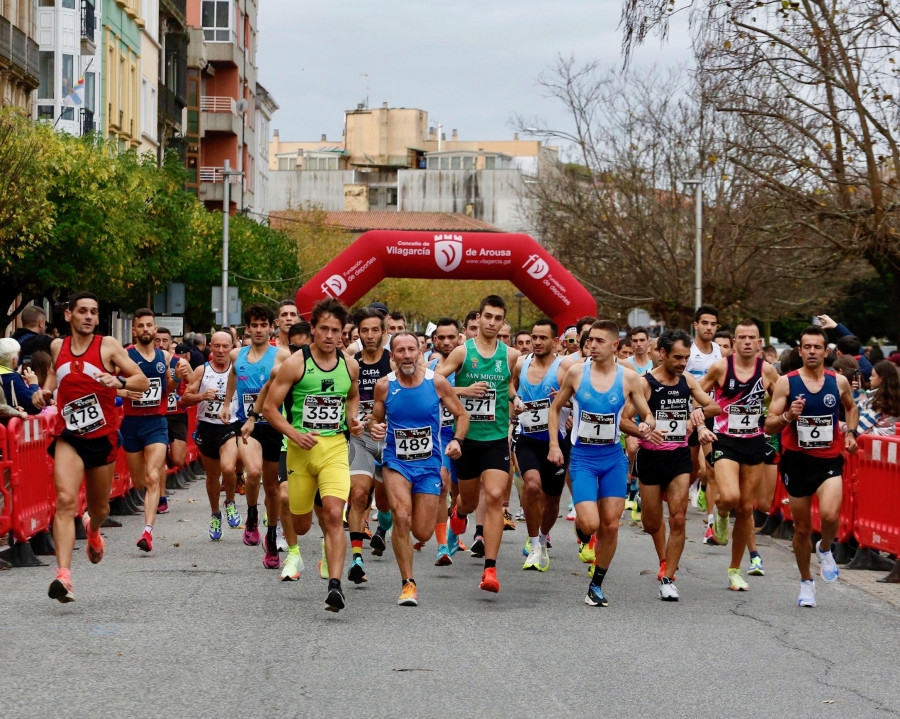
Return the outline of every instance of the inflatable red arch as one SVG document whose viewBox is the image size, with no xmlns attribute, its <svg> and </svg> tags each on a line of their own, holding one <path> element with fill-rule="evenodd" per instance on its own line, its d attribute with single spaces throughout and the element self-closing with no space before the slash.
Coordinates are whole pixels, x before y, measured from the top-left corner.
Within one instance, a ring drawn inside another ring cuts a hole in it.
<svg viewBox="0 0 900 719">
<path fill-rule="evenodd" d="M 296 300 L 301 316 L 308 317 L 315 302 L 327 296 L 335 297 L 350 307 L 386 277 L 405 278 L 477 280 L 493 279 L 510 281 L 562 329 L 582 316 L 597 314 L 595 299 L 562 265 L 530 236 L 522 234 L 465 232 L 369 231 L 360 236 L 357 240 L 297 291 Z"/>
</svg>

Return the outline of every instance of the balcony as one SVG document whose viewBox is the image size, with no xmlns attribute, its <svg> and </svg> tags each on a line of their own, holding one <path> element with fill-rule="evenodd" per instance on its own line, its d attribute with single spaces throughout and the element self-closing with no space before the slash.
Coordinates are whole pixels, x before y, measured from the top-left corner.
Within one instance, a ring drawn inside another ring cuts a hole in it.
<svg viewBox="0 0 900 719">
<path fill-rule="evenodd" d="M 235 98 L 227 96 L 201 96 L 200 100 L 201 118 L 201 137 L 210 132 L 219 133 L 227 133 L 237 136 L 242 130 L 243 118 L 237 114 Z"/>
<path fill-rule="evenodd" d="M 199 175 L 200 182 L 222 183 L 224 178 L 224 167 L 220 166 L 200 166 Z M 229 180 L 232 185 L 236 184 L 240 184 L 241 178 L 239 175 L 230 175 Z"/>
<path fill-rule="evenodd" d="M 162 14 L 166 14 L 172 17 L 178 21 L 182 27 L 186 27 L 186 0 L 160 0 L 160 10 Z"/>
<path fill-rule="evenodd" d="M 12 57 L 11 23 L 6 17 L 0 17 L 0 60 L 11 61 Z M 9 63 L 2 63 L 6 65 Z"/>
<path fill-rule="evenodd" d="M 224 199 L 223 167 L 201 166 L 199 170 L 199 180 L 200 184 L 198 196 L 201 201 L 222 203 Z M 229 178 L 230 190 L 230 198 L 232 203 L 237 203 L 241 195 L 241 176 L 232 174 Z"/>
<path fill-rule="evenodd" d="M 0 39 L 0 47 L 8 47 L 9 52 L 7 53 L 0 52 L 0 56 L 10 58 L 13 73 L 33 90 L 39 86 L 39 47 L 35 41 L 27 37 L 23 31 L 5 21 L 7 24 L 0 24 L 0 33 L 6 33 L 6 37 L 9 41 L 8 45 Z"/>
<path fill-rule="evenodd" d="M 80 122 L 81 132 L 82 136 L 91 134 L 97 131 L 94 119 L 94 114 L 92 111 L 85 109 L 80 109 Z"/>
<path fill-rule="evenodd" d="M 83 1 L 81 15 L 81 55 L 94 55 L 96 51 L 95 33 L 96 29 L 96 17 L 94 4 L 88 0 Z"/>
<path fill-rule="evenodd" d="M 158 119 L 161 124 L 165 124 L 176 129 L 179 133 L 182 127 L 183 119 L 183 110 L 186 105 L 185 100 L 177 96 L 171 89 L 164 85 L 160 85 L 158 89 L 159 90 L 158 103 Z"/>
</svg>

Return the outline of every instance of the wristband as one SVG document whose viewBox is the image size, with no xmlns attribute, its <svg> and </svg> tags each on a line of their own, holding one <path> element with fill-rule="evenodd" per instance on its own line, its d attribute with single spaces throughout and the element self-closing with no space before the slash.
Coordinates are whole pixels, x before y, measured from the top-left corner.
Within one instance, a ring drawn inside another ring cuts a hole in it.
<svg viewBox="0 0 900 719">
<path fill-rule="evenodd" d="M 787 413 L 785 412 L 781 415 L 780 419 L 786 423 L 786 424 L 790 424 L 792 420 L 791 419 L 787 417 Z"/>
<path fill-rule="evenodd" d="M 457 441 L 457 442 L 462 448 L 464 441 L 465 440 L 454 436 L 451 441 Z"/>
<path fill-rule="evenodd" d="M 127 383 L 126 379 L 120 376 L 117 377 L 122 389 L 126 389 L 126 385 Z"/>
<path fill-rule="evenodd" d="M 260 420 L 261 419 L 261 415 L 257 412 L 253 410 L 251 410 L 247 412 L 247 414 L 248 418 L 252 418 L 256 420 Z"/>
<path fill-rule="evenodd" d="M 849 429 L 848 428 L 847 433 L 852 435 L 855 437 L 853 438 L 858 438 L 859 434 L 859 433 L 858 429 Z"/>
</svg>

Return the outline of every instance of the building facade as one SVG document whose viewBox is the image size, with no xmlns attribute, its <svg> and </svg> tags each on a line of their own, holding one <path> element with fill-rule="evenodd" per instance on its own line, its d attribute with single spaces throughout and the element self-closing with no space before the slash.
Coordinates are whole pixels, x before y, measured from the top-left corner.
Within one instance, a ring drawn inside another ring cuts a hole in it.
<svg viewBox="0 0 900 719">
<path fill-rule="evenodd" d="M 160 159 L 170 150 L 177 152 L 184 162 L 186 153 L 186 146 L 184 141 L 185 109 L 187 105 L 187 62 L 189 38 L 187 27 L 186 0 L 159 0 L 159 58 L 157 134 Z"/>
<path fill-rule="evenodd" d="M 103 7 L 102 32 L 101 96 L 103 136 L 116 142 L 120 150 L 140 148 L 141 143 L 141 79 L 140 60 L 142 36 L 140 21 L 140 0 L 105 0 Z"/>
<path fill-rule="evenodd" d="M 139 144 L 138 149 L 141 154 L 149 152 L 158 157 L 159 146 L 158 133 L 158 89 L 160 54 L 159 29 L 160 25 L 159 0 L 137 0 L 138 14 L 137 24 L 140 30 L 140 48 L 139 57 L 140 79 L 140 91 L 137 112 L 138 120 Z"/>
<path fill-rule="evenodd" d="M 35 0 L 0 0 L 0 105 L 21 107 L 30 115 L 33 111 L 35 91 L 40 87 L 40 61 L 39 48 L 36 38 L 36 25 Z"/>
<path fill-rule="evenodd" d="M 268 215 L 264 212 L 268 205 L 268 192 L 269 174 L 268 151 L 271 119 L 279 107 L 276 101 L 264 86 L 257 82 L 256 91 L 256 101 L 257 107 L 255 135 L 256 136 L 255 161 L 256 172 L 255 189 L 256 219 L 263 222 Z"/>
</svg>

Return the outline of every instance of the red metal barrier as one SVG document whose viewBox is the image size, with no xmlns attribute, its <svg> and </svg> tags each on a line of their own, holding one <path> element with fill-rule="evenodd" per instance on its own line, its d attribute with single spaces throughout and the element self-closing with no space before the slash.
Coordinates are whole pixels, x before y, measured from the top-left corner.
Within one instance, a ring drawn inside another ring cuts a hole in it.
<svg viewBox="0 0 900 719">
<path fill-rule="evenodd" d="M 26 542 L 38 532 L 49 531 L 56 502 L 56 494 L 53 476 L 52 460 L 47 451 L 52 439 L 50 435 L 51 419 L 45 415 L 36 415 L 26 419 L 12 418 L 7 427 L 8 460 L 13 464 L 10 477 L 12 508 L 12 529 L 16 541 Z"/>
<path fill-rule="evenodd" d="M 2 502 L 2 506 L 0 506 L 0 535 L 5 535 L 12 529 L 12 502 L 9 483 L 13 467 L 9 454 L 7 439 L 7 431 L 5 425 L 0 425 L 0 502 Z"/>
<path fill-rule="evenodd" d="M 776 512 L 780 514 L 781 518 L 785 521 L 793 521 L 792 515 L 788 499 L 788 495 L 781 478 L 779 468 L 779 474 L 771 507 L 768 512 L 769 516 L 774 516 Z"/>
<path fill-rule="evenodd" d="M 116 458 L 113 479 L 111 484 L 110 497 L 112 499 L 123 497 L 133 487 L 125 451 L 120 448 L 117 453 Z"/>
<path fill-rule="evenodd" d="M 186 463 L 190 464 L 196 461 L 199 457 L 199 451 L 194 441 L 194 435 L 197 425 L 197 413 L 198 405 L 193 405 L 187 409 L 188 423 L 188 433 L 187 446 Z"/>
<path fill-rule="evenodd" d="M 900 554 L 900 436 L 881 437 L 872 435 L 863 435 L 858 438 L 859 450 L 857 479 L 855 487 L 855 515 L 853 523 L 854 534 L 861 547 L 879 550 L 894 554 Z"/>
</svg>

